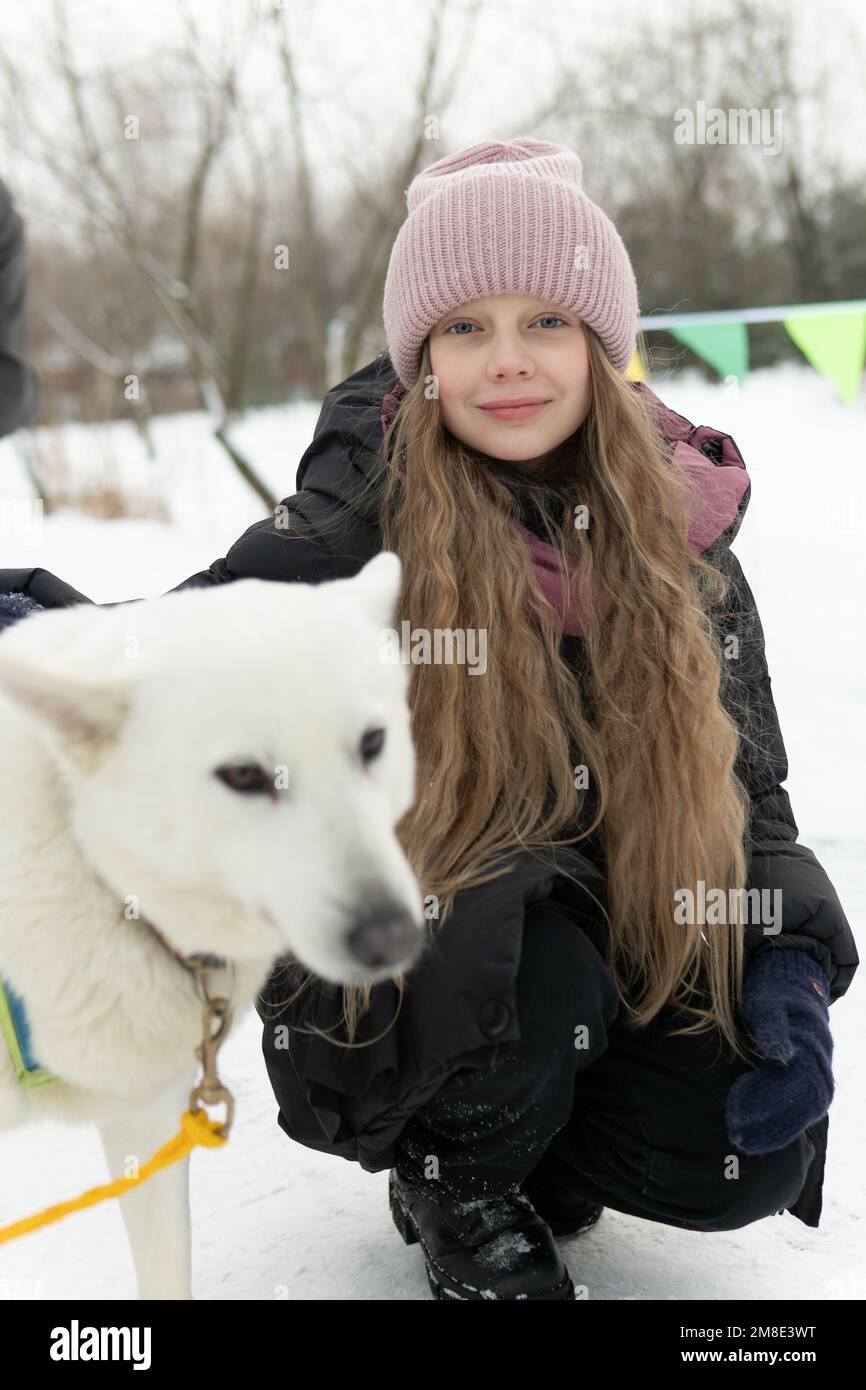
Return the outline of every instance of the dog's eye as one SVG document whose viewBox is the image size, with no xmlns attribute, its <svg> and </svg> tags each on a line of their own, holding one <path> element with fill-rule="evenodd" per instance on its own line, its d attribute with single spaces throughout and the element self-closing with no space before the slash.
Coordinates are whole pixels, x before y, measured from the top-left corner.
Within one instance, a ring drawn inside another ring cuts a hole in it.
<svg viewBox="0 0 866 1390">
<path fill-rule="evenodd" d="M 368 762 L 379 755 L 384 744 L 385 736 L 385 729 L 379 728 L 365 732 L 361 740 L 361 754 L 364 762 Z"/>
<path fill-rule="evenodd" d="M 216 776 L 227 786 L 234 791 L 245 793 L 272 793 L 274 789 L 273 780 L 268 778 L 263 769 L 257 764 L 247 764 L 245 765 L 229 765 L 216 769 Z"/>
</svg>

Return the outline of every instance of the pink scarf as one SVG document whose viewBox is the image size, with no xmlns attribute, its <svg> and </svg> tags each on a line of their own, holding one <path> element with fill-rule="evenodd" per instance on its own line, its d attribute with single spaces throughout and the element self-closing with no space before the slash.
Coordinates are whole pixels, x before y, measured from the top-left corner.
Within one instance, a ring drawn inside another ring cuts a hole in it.
<svg viewBox="0 0 866 1390">
<path fill-rule="evenodd" d="M 706 426 L 697 427 L 668 408 L 644 382 L 628 382 L 630 386 L 650 399 L 655 408 L 660 430 L 666 440 L 674 445 L 673 458 L 686 472 L 693 484 L 688 493 L 689 519 L 688 542 L 696 554 L 704 551 L 742 516 L 744 499 L 750 488 L 750 479 L 738 448 L 729 435 Z M 569 584 L 567 595 L 558 552 L 550 544 L 519 525 L 532 553 L 536 577 L 544 595 L 562 617 L 564 633 L 574 636 L 586 635 L 574 580 Z M 405 388 L 399 380 L 394 390 L 384 398 L 381 414 L 382 430 L 387 433 Z M 716 464 L 700 448 L 706 442 L 718 444 L 721 462 Z"/>
</svg>

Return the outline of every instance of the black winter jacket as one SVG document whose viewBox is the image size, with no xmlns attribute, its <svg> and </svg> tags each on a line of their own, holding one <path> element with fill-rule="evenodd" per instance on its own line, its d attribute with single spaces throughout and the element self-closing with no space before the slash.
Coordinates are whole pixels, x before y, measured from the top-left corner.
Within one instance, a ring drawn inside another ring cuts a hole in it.
<svg viewBox="0 0 866 1390">
<path fill-rule="evenodd" d="M 606 904 L 603 857 L 591 840 L 581 847 L 543 856 L 515 851 L 509 876 L 458 895 L 453 912 L 409 975 L 401 1011 L 395 986 L 389 981 L 373 987 L 371 1011 L 363 1018 L 356 1040 L 373 1044 L 346 1050 L 301 1030 L 310 1023 L 344 1041 L 340 1028 L 342 989 L 315 979 L 288 1008 L 281 1007 L 307 973 L 286 962 L 273 972 L 255 1006 L 263 1022 L 263 1053 L 279 1107 L 278 1123 L 287 1135 L 308 1147 L 344 1157 L 373 1172 L 394 1166 L 394 1143 L 410 1114 L 433 1094 L 455 1065 L 469 1064 L 477 1051 L 517 1040 L 516 980 L 526 905 L 553 896 L 583 913 L 587 901 L 557 867 L 562 864 Z M 353 575 L 382 548 L 377 526 L 343 501 L 348 484 L 371 468 L 382 440 L 381 402 L 397 381 L 388 353 L 383 353 L 326 394 L 313 439 L 299 463 L 296 493 L 282 502 L 278 520 L 269 516 L 248 528 L 222 559 L 176 586 L 176 590 L 251 577 L 311 584 Z M 771 938 L 773 946 L 805 951 L 821 965 L 831 985 L 831 1004 L 846 992 L 859 961 L 852 932 L 833 885 L 811 849 L 797 842 L 798 831 L 784 787 L 788 767 L 765 658 L 763 634 L 751 591 L 731 545 L 748 503 L 748 490 L 733 521 L 706 553 L 732 580 L 728 600 L 714 611 L 724 633 L 742 635 L 737 677 L 768 757 L 762 760 L 742 751 L 738 769 L 751 793 L 751 886 L 783 889 L 783 931 Z M 45 607 L 89 600 L 44 569 L 0 570 L 0 588 L 27 592 Z M 808 1225 L 819 1224 L 828 1121 L 809 1129 L 817 1152 L 805 1187 L 791 1212 Z M 757 928 L 745 928 L 749 957 L 772 943 Z M 578 672 L 582 639 L 565 637 L 564 655 Z M 337 516 L 343 524 L 317 538 L 316 523 Z M 286 514 L 299 519 L 308 534 L 285 527 Z M 704 448 L 716 464 L 720 456 Z"/>
</svg>

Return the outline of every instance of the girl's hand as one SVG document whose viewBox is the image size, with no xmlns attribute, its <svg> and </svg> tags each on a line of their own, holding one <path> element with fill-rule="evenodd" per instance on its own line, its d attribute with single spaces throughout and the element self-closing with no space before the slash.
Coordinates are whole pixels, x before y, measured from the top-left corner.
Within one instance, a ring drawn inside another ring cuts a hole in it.
<svg viewBox="0 0 866 1390">
<path fill-rule="evenodd" d="M 779 1150 L 794 1142 L 803 1131 L 826 1115 L 835 1092 L 831 1065 L 833 1044 L 829 1026 L 829 984 L 822 968 L 800 948 L 766 948 L 754 958 L 746 973 L 743 1003 L 745 1016 L 759 1049 L 768 1061 L 739 1077 L 728 1094 L 726 1117 L 729 1139 L 745 1154 L 761 1154 Z"/>
</svg>

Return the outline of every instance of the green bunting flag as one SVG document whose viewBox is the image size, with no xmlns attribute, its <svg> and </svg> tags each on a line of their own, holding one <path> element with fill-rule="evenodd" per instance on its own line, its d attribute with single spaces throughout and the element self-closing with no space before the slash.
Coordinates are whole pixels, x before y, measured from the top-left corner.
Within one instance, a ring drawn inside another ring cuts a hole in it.
<svg viewBox="0 0 866 1390">
<path fill-rule="evenodd" d="M 732 322 L 715 325 L 711 324 L 675 328 L 671 330 L 676 337 L 716 369 L 722 378 L 733 376 L 742 384 L 748 372 L 749 360 L 749 350 L 747 329 L 744 322 Z"/>
<path fill-rule="evenodd" d="M 851 406 L 858 394 L 866 347 L 866 316 L 849 313 L 803 317 L 787 317 L 784 321 L 788 333 L 810 363 L 835 384 L 844 403 Z"/>
<path fill-rule="evenodd" d="M 749 370 L 748 324 L 758 322 L 782 322 L 791 338 L 813 367 L 833 383 L 843 403 L 850 407 L 858 399 L 866 354 L 866 299 L 819 304 L 775 306 L 690 314 L 657 314 L 641 317 L 637 324 L 643 331 L 666 329 L 714 368 L 722 378 L 734 377 L 742 384 Z M 638 355 L 629 367 L 629 374 L 644 371 L 643 364 Z"/>
</svg>

